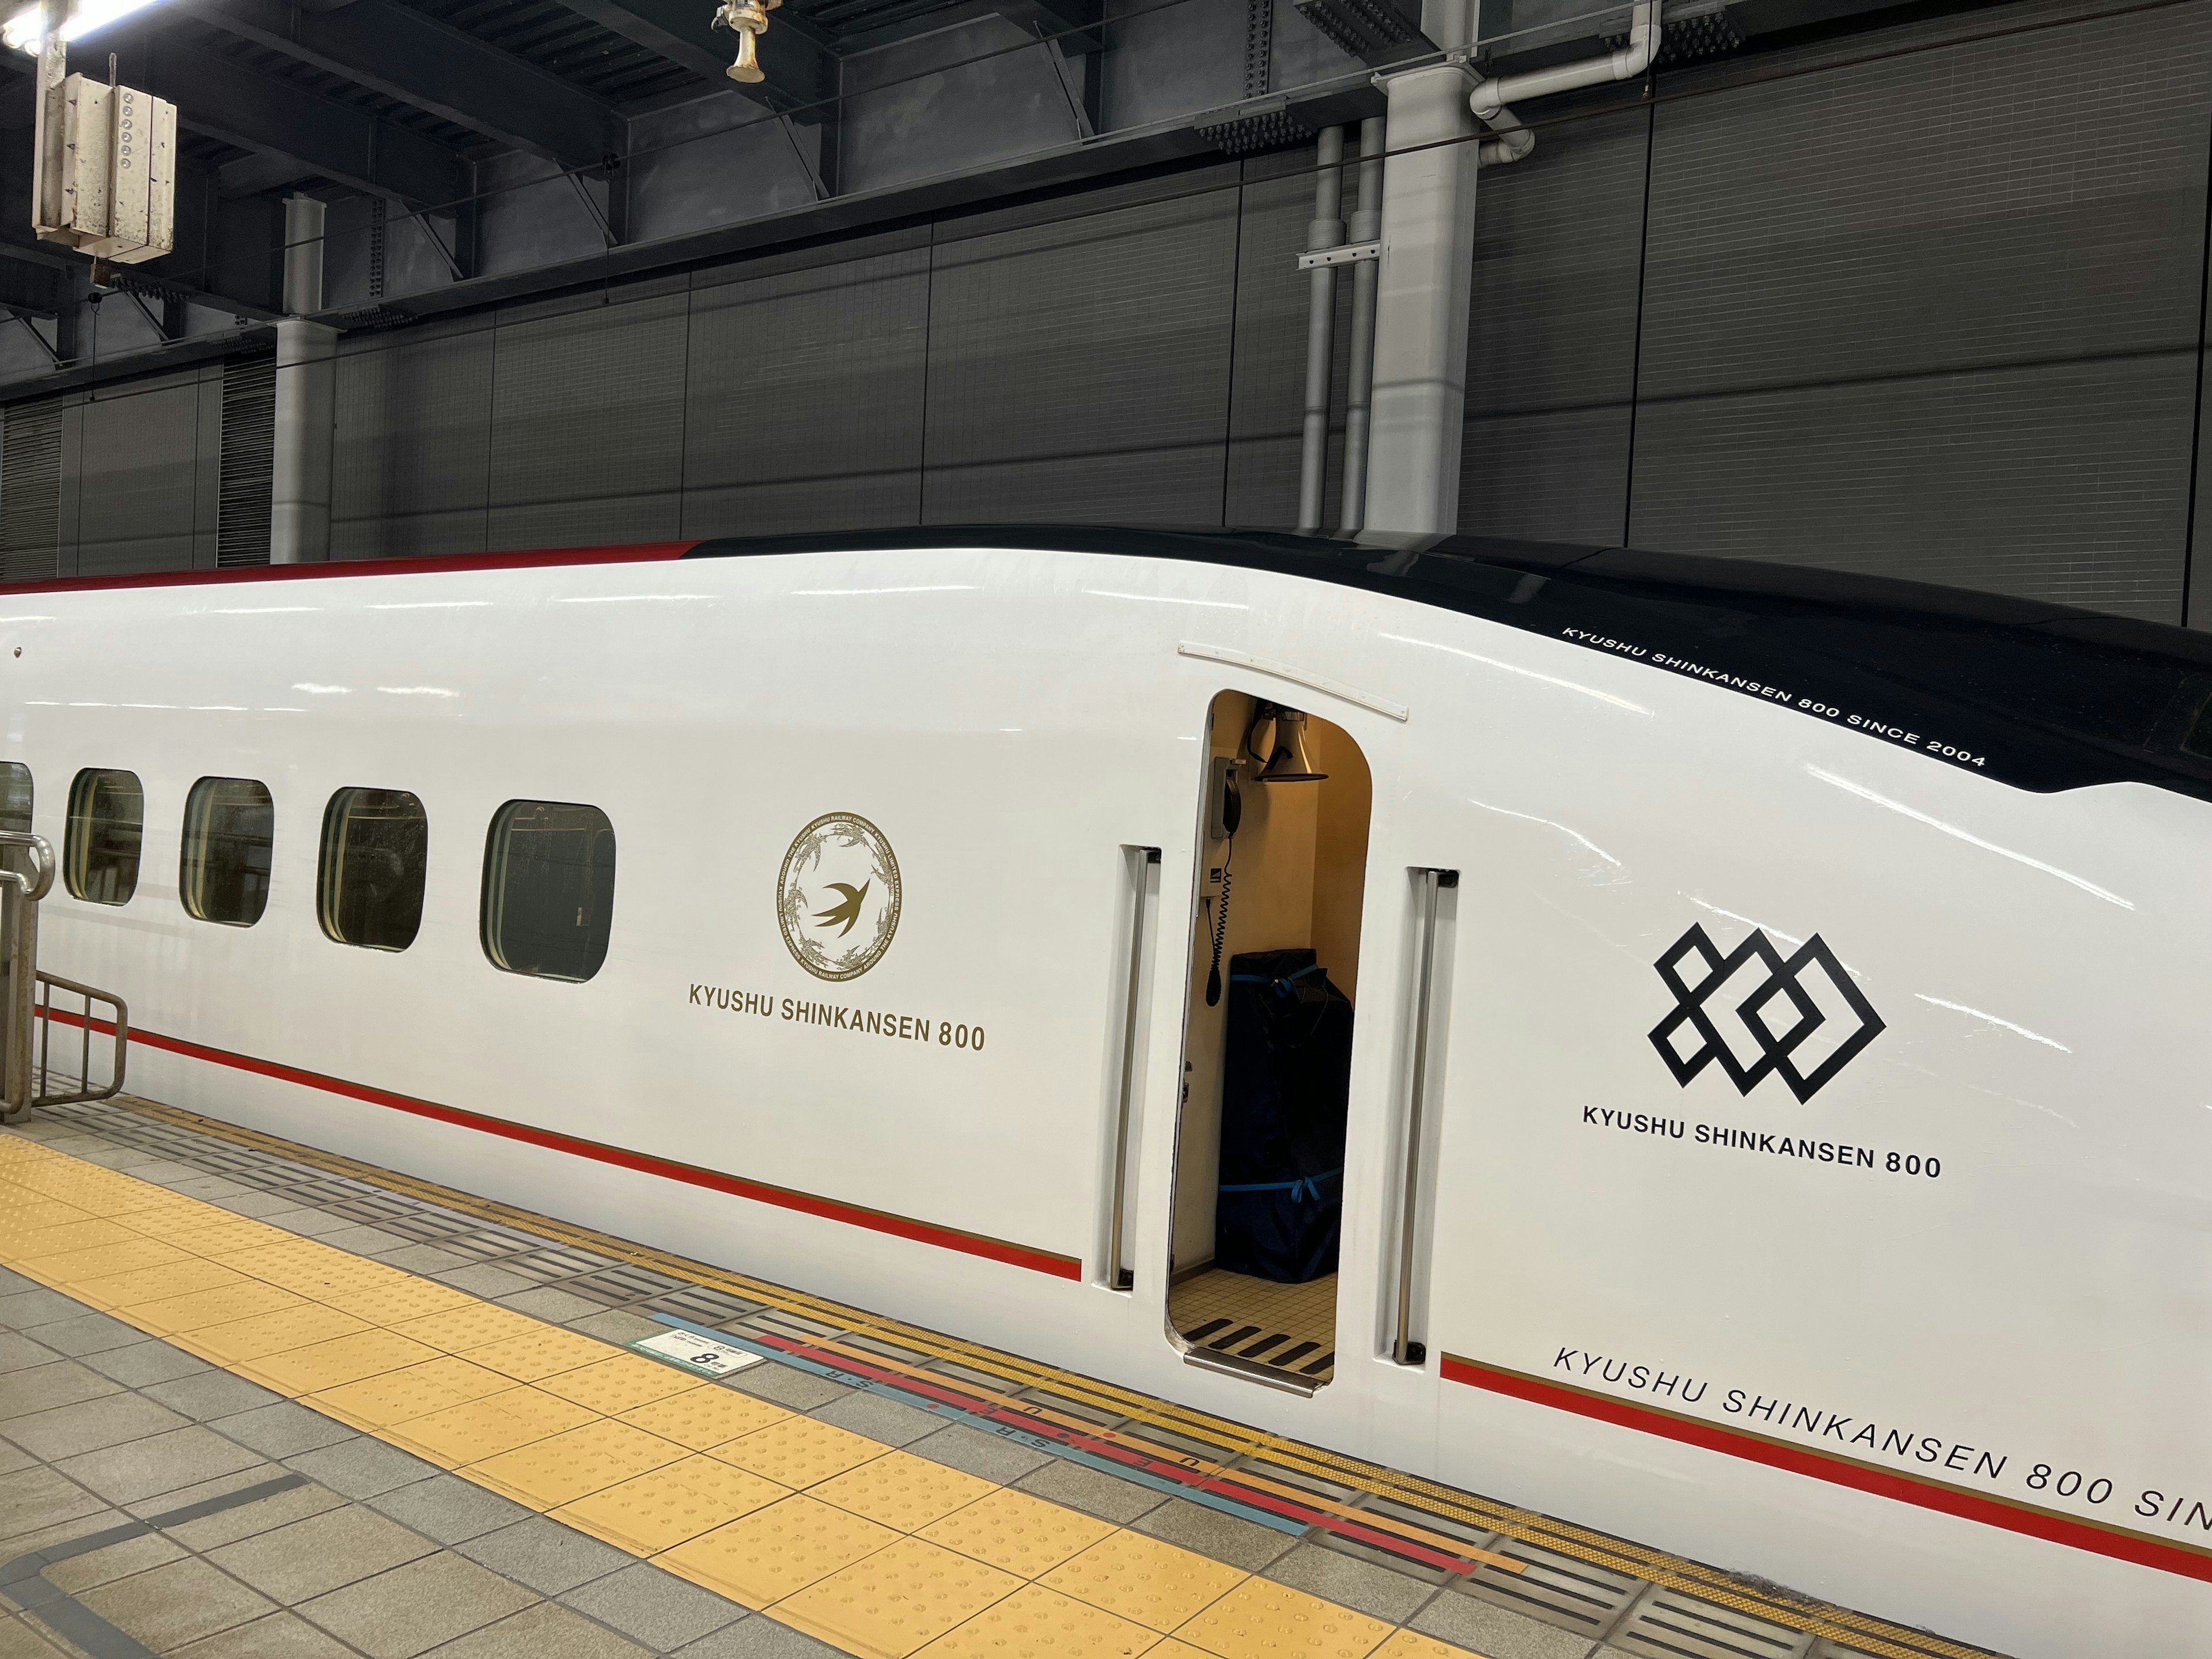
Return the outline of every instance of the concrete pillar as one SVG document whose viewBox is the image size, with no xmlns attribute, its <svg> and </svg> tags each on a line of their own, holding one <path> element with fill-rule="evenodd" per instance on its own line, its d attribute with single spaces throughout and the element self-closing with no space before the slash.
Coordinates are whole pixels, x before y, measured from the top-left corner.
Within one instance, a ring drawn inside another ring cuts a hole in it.
<svg viewBox="0 0 2212 1659">
<path fill-rule="evenodd" d="M 335 330 L 304 317 L 322 308 L 325 204 L 311 197 L 294 196 L 286 201 L 283 309 L 289 314 L 279 322 L 273 436 L 270 562 L 276 564 L 325 561 L 329 556 L 335 404 Z"/>
<path fill-rule="evenodd" d="M 1419 533 L 1451 532 L 1457 528 L 1477 166 L 1476 125 L 1467 100 L 1474 78 L 1462 61 L 1450 61 L 1389 76 L 1373 370 L 1366 520 L 1370 530 Z M 1464 46 L 1472 27 L 1468 7 L 1453 0 L 1428 0 L 1423 26 L 1431 40 Z"/>
</svg>

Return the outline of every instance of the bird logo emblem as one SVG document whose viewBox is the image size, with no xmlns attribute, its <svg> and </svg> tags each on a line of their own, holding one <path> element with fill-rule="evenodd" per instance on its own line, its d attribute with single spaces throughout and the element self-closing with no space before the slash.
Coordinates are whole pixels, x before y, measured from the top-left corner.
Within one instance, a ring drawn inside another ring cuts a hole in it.
<svg viewBox="0 0 2212 1659">
<path fill-rule="evenodd" d="M 826 929 L 842 923 L 838 937 L 849 934 L 860 917 L 861 908 L 872 881 L 865 882 L 857 890 L 847 883 L 835 882 L 828 884 L 829 888 L 844 896 L 838 903 L 813 913 L 817 926 Z"/>
<path fill-rule="evenodd" d="M 888 950 L 899 921 L 902 897 L 899 866 L 888 840 L 876 825 L 854 813 L 825 813 L 805 826 L 790 845 L 780 872 L 777 898 L 778 920 L 786 946 L 801 967 L 818 978 L 835 981 L 855 978 L 872 969 Z"/>
</svg>

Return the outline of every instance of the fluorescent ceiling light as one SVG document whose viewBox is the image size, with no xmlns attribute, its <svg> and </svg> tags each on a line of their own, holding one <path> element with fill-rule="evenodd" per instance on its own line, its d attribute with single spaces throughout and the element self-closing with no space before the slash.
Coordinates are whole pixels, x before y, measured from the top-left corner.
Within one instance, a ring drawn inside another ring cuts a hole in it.
<svg viewBox="0 0 2212 1659">
<path fill-rule="evenodd" d="M 62 29 L 62 40 L 70 42 L 152 3 L 150 0 L 82 0 Z M 0 24 L 0 40 L 8 46 L 35 56 L 42 48 L 46 15 L 44 5 L 33 4 L 16 10 Z"/>
</svg>

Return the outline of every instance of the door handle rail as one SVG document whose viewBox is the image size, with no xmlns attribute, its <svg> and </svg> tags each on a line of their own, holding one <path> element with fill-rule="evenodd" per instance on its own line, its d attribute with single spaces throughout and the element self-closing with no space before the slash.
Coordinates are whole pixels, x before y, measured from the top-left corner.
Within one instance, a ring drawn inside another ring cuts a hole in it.
<svg viewBox="0 0 2212 1659">
<path fill-rule="evenodd" d="M 1424 1107 L 1427 1087 L 1439 898 L 1443 890 L 1458 886 L 1458 870 L 1424 868 L 1413 871 L 1419 884 L 1419 932 L 1416 972 L 1413 1052 L 1404 1121 L 1406 1132 L 1393 1359 L 1401 1365 L 1419 1366 L 1426 1363 L 1425 1344 L 1412 1339 L 1413 1281 L 1419 1224 L 1420 1157 L 1425 1135 Z"/>
<path fill-rule="evenodd" d="M 1133 877 L 1130 933 L 1127 943 L 1127 974 L 1124 989 L 1123 1026 L 1109 1205 L 1107 1280 L 1109 1288 L 1123 1291 L 1133 1287 L 1133 1273 L 1124 1266 L 1128 1148 L 1132 1114 L 1136 1094 L 1135 1066 L 1139 1029 L 1144 941 L 1150 897 L 1150 872 L 1161 862 L 1160 848 L 1147 847 L 1124 847 L 1123 853 Z"/>
</svg>

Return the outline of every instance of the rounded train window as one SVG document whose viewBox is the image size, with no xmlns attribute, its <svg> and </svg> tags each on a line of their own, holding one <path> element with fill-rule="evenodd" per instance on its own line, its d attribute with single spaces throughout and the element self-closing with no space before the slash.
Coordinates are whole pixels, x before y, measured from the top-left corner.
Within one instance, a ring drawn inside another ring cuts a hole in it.
<svg viewBox="0 0 2212 1659">
<path fill-rule="evenodd" d="M 79 772 L 72 783 L 64 842 L 64 879 L 68 891 L 79 900 L 118 906 L 126 903 L 136 890 L 143 830 L 143 792 L 137 775 L 124 769 L 87 769 Z"/>
<path fill-rule="evenodd" d="M 273 854 L 273 802 L 265 785 L 251 779 L 203 777 L 191 787 L 185 807 L 179 891 L 187 913 L 199 919 L 228 926 L 251 927 L 262 917 L 268 898 Z"/>
<path fill-rule="evenodd" d="M 616 868 L 616 837 L 610 821 L 599 809 L 586 805 L 520 800 L 507 802 L 494 817 L 488 836 L 483 884 L 482 945 L 494 966 L 512 973 L 573 981 L 588 981 L 600 969 L 609 945 Z"/>
<path fill-rule="evenodd" d="M 27 833 L 33 830 L 33 786 L 31 770 L 20 763 L 0 763 L 0 830 Z"/>
<path fill-rule="evenodd" d="M 408 791 L 349 787 L 333 793 L 325 814 L 319 863 L 318 908 L 319 923 L 328 937 L 342 944 L 389 951 L 404 951 L 416 939 L 421 921 L 427 867 L 428 817 L 418 798 Z"/>
</svg>

